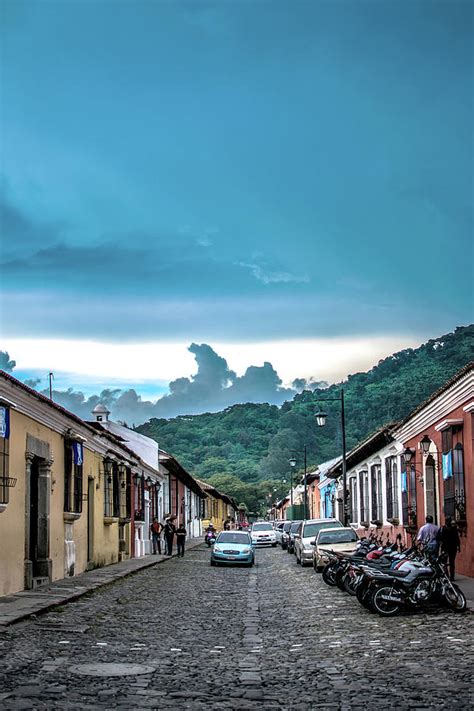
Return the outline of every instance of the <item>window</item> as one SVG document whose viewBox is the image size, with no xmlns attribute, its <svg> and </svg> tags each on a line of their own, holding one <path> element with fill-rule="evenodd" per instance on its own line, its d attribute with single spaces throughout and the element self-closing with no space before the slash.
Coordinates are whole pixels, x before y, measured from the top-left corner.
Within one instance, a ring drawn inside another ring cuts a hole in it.
<svg viewBox="0 0 474 711">
<path fill-rule="evenodd" d="M 143 476 L 135 475 L 134 480 L 135 480 L 134 491 L 134 516 L 135 520 L 140 521 L 145 521 L 145 488 Z"/>
<path fill-rule="evenodd" d="M 131 472 L 130 468 L 123 465 L 119 466 L 120 480 L 120 518 L 123 520 L 130 520 L 131 516 Z"/>
<path fill-rule="evenodd" d="M 385 459 L 386 497 L 386 515 L 388 520 L 399 517 L 398 490 L 398 475 L 397 460 L 396 456 L 392 456 Z"/>
<path fill-rule="evenodd" d="M 357 481 L 355 477 L 352 477 L 349 482 L 350 500 L 350 521 L 353 523 L 358 522 L 357 499 Z"/>
<path fill-rule="evenodd" d="M 462 427 L 456 426 L 447 429 L 442 432 L 442 447 L 444 491 L 444 510 L 445 516 L 449 516 L 456 520 L 464 521 L 466 517 L 465 478 L 464 473 L 463 432 Z"/>
<path fill-rule="evenodd" d="M 400 458 L 401 484 L 402 508 L 402 523 L 405 527 L 409 525 L 409 511 L 408 490 L 408 486 L 406 466 L 405 461 L 403 455 Z"/>
<path fill-rule="evenodd" d="M 119 518 L 120 514 L 120 492 L 119 471 L 119 467 L 118 463 L 108 458 L 104 459 L 104 516 L 110 518 L 112 517 Z"/>
<path fill-rule="evenodd" d="M 1 404 L 0 409 L 0 504 L 8 504 L 9 500 L 9 489 L 16 484 L 16 479 L 9 476 L 9 446 L 10 424 L 10 408 Z"/>
<path fill-rule="evenodd" d="M 381 490 L 382 486 L 381 469 L 381 465 L 377 464 L 371 466 L 371 519 L 374 521 L 378 521 L 382 520 L 382 501 Z"/>
<path fill-rule="evenodd" d="M 82 513 L 83 485 L 83 446 L 81 442 L 70 440 L 65 440 L 65 454 L 64 461 L 65 465 L 64 480 L 64 512 Z"/>
<path fill-rule="evenodd" d="M 359 486 L 360 508 L 360 522 L 367 522 L 369 518 L 369 508 L 368 485 L 368 471 L 359 472 Z"/>
</svg>

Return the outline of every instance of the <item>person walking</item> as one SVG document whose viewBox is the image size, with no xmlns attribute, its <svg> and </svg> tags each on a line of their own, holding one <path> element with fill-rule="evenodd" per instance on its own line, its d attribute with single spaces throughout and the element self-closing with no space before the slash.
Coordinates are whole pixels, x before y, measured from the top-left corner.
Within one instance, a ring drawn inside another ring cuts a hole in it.
<svg viewBox="0 0 474 711">
<path fill-rule="evenodd" d="M 449 569 L 449 576 L 451 581 L 454 581 L 455 577 L 455 561 L 457 553 L 460 552 L 460 539 L 457 527 L 452 523 L 452 518 L 448 516 L 445 520 L 445 524 L 441 530 L 440 536 L 442 552 L 448 555 Z"/>
<path fill-rule="evenodd" d="M 158 519 L 154 518 L 152 523 L 150 527 L 150 531 L 152 540 L 153 550 L 153 554 L 161 554 L 161 533 L 163 526 L 159 523 Z"/>
<path fill-rule="evenodd" d="M 165 555 L 170 556 L 172 555 L 173 544 L 176 528 L 174 523 L 175 517 L 170 517 L 166 519 L 163 529 L 165 540 Z"/>
<path fill-rule="evenodd" d="M 177 553 L 178 557 L 184 557 L 185 543 L 187 532 L 185 527 L 183 523 L 181 523 L 176 530 L 177 548 Z"/>
<path fill-rule="evenodd" d="M 438 555 L 440 539 L 440 534 L 441 530 L 439 526 L 433 523 L 433 516 L 427 514 L 426 519 L 426 523 L 419 529 L 416 540 L 423 544 L 428 553 L 434 555 Z"/>
</svg>

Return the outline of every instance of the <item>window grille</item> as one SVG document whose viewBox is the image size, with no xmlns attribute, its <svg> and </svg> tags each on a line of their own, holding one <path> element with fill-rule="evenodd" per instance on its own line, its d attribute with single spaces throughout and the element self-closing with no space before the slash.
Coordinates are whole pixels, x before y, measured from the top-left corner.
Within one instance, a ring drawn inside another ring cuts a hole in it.
<svg viewBox="0 0 474 711">
<path fill-rule="evenodd" d="M 371 510 L 371 516 L 372 520 L 382 520 L 382 509 L 381 486 L 381 465 L 372 465 L 371 470 Z"/>
<path fill-rule="evenodd" d="M 359 472 L 359 487 L 360 509 L 360 521 L 364 522 L 368 521 L 369 508 L 368 491 L 368 472 Z"/>
<path fill-rule="evenodd" d="M 83 464 L 78 464 L 74 463 L 74 447 L 76 443 L 70 440 L 65 440 L 65 446 L 64 463 L 65 467 L 64 474 L 64 512 L 82 513 L 83 488 Z"/>
<path fill-rule="evenodd" d="M 9 439 L 6 437 L 0 437 L 0 503 L 5 504 L 9 503 L 9 493 L 12 481 L 9 476 Z"/>
</svg>

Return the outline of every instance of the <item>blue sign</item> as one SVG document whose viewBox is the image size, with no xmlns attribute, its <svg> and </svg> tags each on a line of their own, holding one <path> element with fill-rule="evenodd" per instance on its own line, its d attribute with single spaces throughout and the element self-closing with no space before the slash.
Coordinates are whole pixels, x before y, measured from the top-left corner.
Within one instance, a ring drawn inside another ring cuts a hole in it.
<svg viewBox="0 0 474 711">
<path fill-rule="evenodd" d="M 442 455 L 442 461 L 443 479 L 445 480 L 450 478 L 453 476 L 452 457 L 452 451 Z"/>
</svg>

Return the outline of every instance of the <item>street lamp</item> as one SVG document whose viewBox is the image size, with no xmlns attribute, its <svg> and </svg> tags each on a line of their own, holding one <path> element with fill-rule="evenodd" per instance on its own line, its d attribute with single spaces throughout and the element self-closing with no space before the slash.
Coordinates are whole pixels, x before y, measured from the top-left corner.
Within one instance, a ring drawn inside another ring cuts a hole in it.
<svg viewBox="0 0 474 711">
<path fill-rule="evenodd" d="M 293 505 L 293 471 L 296 466 L 296 458 L 293 457 L 289 459 L 289 463 L 291 468 L 290 471 L 290 502 L 291 508 Z"/>
<path fill-rule="evenodd" d="M 303 520 L 306 520 L 307 516 L 307 447 L 305 443 L 303 450 L 292 450 L 293 452 L 300 453 L 304 454 L 304 491 L 303 514 Z M 294 468 L 296 465 L 297 461 L 295 457 L 292 457 L 289 461 L 292 468 L 292 473 Z"/>
<path fill-rule="evenodd" d="M 347 497 L 346 450 L 345 417 L 344 402 L 344 392 L 342 387 L 338 397 L 331 397 L 323 398 L 322 401 L 339 401 L 341 405 L 342 457 L 342 467 L 343 489 L 343 523 L 346 528 L 348 524 Z M 319 411 L 316 415 L 316 419 L 318 426 L 325 426 L 327 415 L 324 411 Z"/>
</svg>

